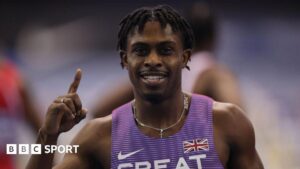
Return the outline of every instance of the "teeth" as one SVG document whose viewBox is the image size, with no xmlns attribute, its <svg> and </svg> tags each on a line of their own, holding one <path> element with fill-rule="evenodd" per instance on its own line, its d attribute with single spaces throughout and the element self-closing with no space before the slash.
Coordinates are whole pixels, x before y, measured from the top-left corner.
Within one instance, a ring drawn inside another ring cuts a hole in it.
<svg viewBox="0 0 300 169">
<path fill-rule="evenodd" d="M 165 78 L 162 76 L 144 76 L 145 79 L 152 80 L 159 80 Z"/>
</svg>

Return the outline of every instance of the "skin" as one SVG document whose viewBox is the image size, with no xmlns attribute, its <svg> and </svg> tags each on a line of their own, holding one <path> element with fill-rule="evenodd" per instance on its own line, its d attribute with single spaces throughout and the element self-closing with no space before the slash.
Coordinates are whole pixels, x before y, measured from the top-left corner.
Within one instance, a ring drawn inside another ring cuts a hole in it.
<svg viewBox="0 0 300 169">
<path fill-rule="evenodd" d="M 218 64 L 206 70 L 199 75 L 192 89 L 193 93 L 205 95 L 210 97 L 217 101 L 224 102 L 233 103 L 241 107 L 244 107 L 241 97 L 238 83 L 236 78 L 232 72 L 229 69 Z M 115 108 L 120 106 L 134 99 L 134 96 L 132 86 L 129 81 L 125 80 L 123 82 L 116 84 L 113 88 L 113 90 L 109 90 L 100 97 L 105 98 L 100 101 L 93 110 L 94 114 L 93 113 L 94 118 L 104 117 L 112 113 Z"/>
<path fill-rule="evenodd" d="M 239 86 L 237 82 L 236 78 L 231 71 L 227 68 L 218 64 L 208 69 L 203 72 L 198 76 L 193 88 L 193 92 L 196 93 L 202 94 L 210 97 L 217 101 L 233 103 L 234 104 L 243 107 L 242 101 L 239 91 Z"/>
<path fill-rule="evenodd" d="M 215 64 L 215 65 L 200 73 L 196 79 L 195 83 L 192 89 L 193 93 L 205 95 L 210 97 L 217 101 L 224 102 L 233 103 L 241 107 L 244 107 L 242 101 L 240 93 L 239 86 L 238 82 L 235 76 L 229 69 L 218 63 Z M 109 115 L 115 108 L 120 106 L 134 99 L 133 89 L 131 83 L 127 80 L 123 80 L 123 81 L 114 86 L 113 90 L 109 90 L 105 93 L 103 93 L 101 98 L 105 98 L 100 101 L 93 109 L 94 114 L 92 115 L 96 118 L 103 117 Z M 201 43 L 196 43 L 196 45 L 192 52 L 193 53 L 204 51 L 213 52 L 215 44 L 214 38 L 206 39 L 206 41 Z M 119 91 L 114 90 L 116 89 Z M 190 56 L 193 57 L 193 55 Z"/>
<path fill-rule="evenodd" d="M 28 121 L 32 129 L 36 132 L 40 129 L 41 125 L 41 118 L 38 114 L 38 112 L 36 108 L 34 107 L 34 103 L 32 103 L 32 99 L 30 99 L 29 93 L 27 89 L 26 89 L 24 85 L 20 85 L 20 94 L 22 101 L 23 104 L 26 121 Z"/>
<path fill-rule="evenodd" d="M 165 30 L 161 28 L 159 23 L 151 21 L 146 23 L 144 30 L 140 33 L 136 31 L 128 37 L 128 43 L 127 50 L 120 52 L 123 63 L 129 74 L 131 80 L 134 86 L 134 94 L 136 101 L 136 108 L 138 118 L 149 125 L 162 128 L 174 123 L 178 118 L 183 107 L 181 85 L 181 77 L 180 72 L 185 66 L 190 56 L 190 50 L 184 50 L 180 38 L 180 34 L 172 32 L 168 25 Z M 213 125 L 216 149 L 220 157 L 221 162 L 225 168 L 238 169 L 262 169 L 263 167 L 255 149 L 255 141 L 253 127 L 239 108 L 231 104 L 216 102 L 213 103 Z M 105 117 L 92 120 L 79 132 L 72 142 L 72 144 L 79 144 L 80 148 L 78 154 L 66 154 L 62 162 L 54 167 L 57 169 L 67 169 L 76 168 L 80 169 L 100 167 L 110 169 L 110 162 L 112 117 L 110 115 Z M 85 116 L 86 111 L 82 108 L 80 100 L 76 92 L 81 78 L 81 72 L 79 69 L 75 76 L 75 80 L 71 85 L 68 94 L 60 97 L 51 104 L 48 110 L 45 122 L 39 135 L 37 143 L 44 144 L 56 144 L 57 138 L 60 133 L 70 129 Z M 33 155 L 28 164 L 27 169 L 50 168 L 53 160 L 53 155 Z M 163 81 L 146 81 L 140 75 L 140 71 L 165 71 L 167 75 Z M 175 134 L 182 126 L 186 117 L 178 125 L 171 129 L 166 131 L 166 136 Z M 140 127 L 140 131 L 145 134 L 154 137 L 159 137 L 158 133 L 150 129 Z M 61 102 L 61 98 L 70 99 L 68 106 Z M 142 44 L 141 48 L 136 49 L 136 44 Z M 178 112 L 176 115 L 169 112 Z M 168 86 L 172 83 L 176 84 L 173 86 Z"/>
</svg>

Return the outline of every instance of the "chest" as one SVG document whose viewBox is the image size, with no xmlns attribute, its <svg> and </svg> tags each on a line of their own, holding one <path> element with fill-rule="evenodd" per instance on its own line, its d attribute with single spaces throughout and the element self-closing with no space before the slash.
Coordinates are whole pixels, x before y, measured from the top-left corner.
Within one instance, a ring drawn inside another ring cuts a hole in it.
<svg viewBox="0 0 300 169">
<path fill-rule="evenodd" d="M 153 169 L 160 168 L 172 168 L 176 169 L 183 168 L 187 169 L 192 168 L 202 169 L 203 168 L 213 168 L 222 169 L 222 166 L 215 148 L 211 125 L 203 124 L 200 126 L 194 125 L 186 125 L 177 133 L 171 136 L 164 138 L 155 138 L 146 136 L 137 129 L 135 125 L 133 125 L 126 130 L 123 129 L 121 133 L 119 129 L 114 131 L 112 136 L 111 155 L 111 168 L 149 168 Z"/>
<path fill-rule="evenodd" d="M 205 98 L 197 95 L 196 97 L 192 99 L 188 115 L 184 122 L 183 127 L 174 134 L 165 138 L 152 138 L 142 133 L 136 125 L 132 114 L 130 106 L 126 106 L 114 114 L 113 115 L 112 135 L 111 144 L 111 168 L 149 168 L 153 169 L 160 168 L 172 168 L 177 169 L 181 168 L 190 169 L 194 168 L 201 169 L 210 168 L 223 169 L 223 167 L 219 157 L 219 151 L 222 155 L 225 152 L 218 142 L 218 152 L 215 145 L 215 139 L 218 139 L 219 137 L 214 138 L 214 130 L 211 109 L 211 102 Z"/>
<path fill-rule="evenodd" d="M 214 130 L 215 132 L 214 143 L 215 149 L 215 153 L 209 153 L 209 145 L 207 140 L 194 140 L 182 141 L 182 144 L 175 143 L 175 145 L 173 141 L 169 144 L 162 142 L 160 144 L 152 145 L 146 145 L 135 146 L 131 149 L 127 148 L 122 148 L 121 144 L 119 151 L 112 151 L 112 146 L 111 142 L 107 142 L 103 147 L 98 149 L 96 158 L 98 159 L 95 161 L 101 161 L 101 166 L 105 168 L 148 168 L 204 168 L 208 165 L 207 160 L 209 160 L 213 163 L 217 164 L 221 163 L 225 167 L 228 160 L 229 154 L 229 149 L 226 143 L 221 140 L 223 140 L 222 135 L 218 135 L 218 130 Z M 133 142 L 129 145 L 137 144 Z"/>
</svg>

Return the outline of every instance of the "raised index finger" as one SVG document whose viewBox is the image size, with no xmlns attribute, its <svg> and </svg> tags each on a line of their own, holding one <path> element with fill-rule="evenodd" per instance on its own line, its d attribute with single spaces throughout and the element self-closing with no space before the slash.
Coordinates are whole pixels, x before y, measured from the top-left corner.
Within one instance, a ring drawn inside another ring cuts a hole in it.
<svg viewBox="0 0 300 169">
<path fill-rule="evenodd" d="M 74 80 L 71 84 L 69 88 L 68 93 L 76 93 L 81 80 L 82 73 L 81 69 L 77 69 L 76 72 L 74 79 Z"/>
</svg>

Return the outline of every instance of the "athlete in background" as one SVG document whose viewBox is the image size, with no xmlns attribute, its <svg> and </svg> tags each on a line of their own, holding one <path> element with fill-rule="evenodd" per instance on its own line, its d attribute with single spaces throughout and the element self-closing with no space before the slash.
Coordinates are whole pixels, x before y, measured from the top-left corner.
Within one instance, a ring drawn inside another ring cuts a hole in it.
<svg viewBox="0 0 300 169">
<path fill-rule="evenodd" d="M 15 164 L 16 162 L 12 155 L 6 155 L 6 144 L 15 144 L 18 142 L 16 130 L 17 130 L 18 124 L 21 120 L 25 120 L 36 133 L 41 126 L 41 120 L 29 96 L 29 94 L 25 87 L 24 83 L 18 70 L 16 66 L 4 56 L 5 54 L 0 52 L 0 163 L 1 169 L 13 169 L 16 167 Z"/>
</svg>

